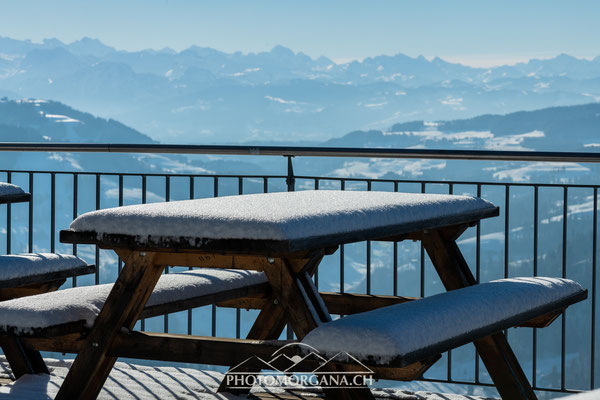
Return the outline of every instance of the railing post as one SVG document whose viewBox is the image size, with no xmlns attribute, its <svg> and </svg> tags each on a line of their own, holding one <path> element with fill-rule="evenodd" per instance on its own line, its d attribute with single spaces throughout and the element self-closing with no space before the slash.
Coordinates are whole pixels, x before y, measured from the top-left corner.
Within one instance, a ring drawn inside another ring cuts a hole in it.
<svg viewBox="0 0 600 400">
<path fill-rule="evenodd" d="M 294 156 L 289 155 L 285 155 L 287 158 L 287 178 L 286 176 L 287 191 L 290 192 L 295 191 L 295 179 L 293 170 L 293 166 L 292 159 Z M 289 341 L 294 339 L 293 331 L 290 323 L 288 321 L 286 331 L 286 336 Z"/>
<path fill-rule="evenodd" d="M 293 170 L 293 166 L 292 159 L 295 156 L 287 155 L 285 156 L 288 160 L 287 165 L 287 179 L 286 177 L 287 190 L 288 192 L 295 191 L 295 179 Z"/>
</svg>

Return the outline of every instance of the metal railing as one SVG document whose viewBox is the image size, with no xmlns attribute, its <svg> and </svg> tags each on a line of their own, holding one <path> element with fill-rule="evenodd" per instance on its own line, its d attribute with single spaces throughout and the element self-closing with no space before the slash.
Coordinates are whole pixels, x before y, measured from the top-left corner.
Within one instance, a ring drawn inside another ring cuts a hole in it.
<svg viewBox="0 0 600 400">
<path fill-rule="evenodd" d="M 234 155 L 274 156 L 297 157 L 303 156 L 320 157 L 351 157 L 422 159 L 468 160 L 499 161 L 538 161 L 561 162 L 600 162 L 600 153 L 529 151 L 452 150 L 409 149 L 367 148 L 323 147 L 275 146 L 225 145 L 186 145 L 164 144 L 112 144 L 46 143 L 4 142 L 0 144 L 0 151 L 37 152 L 82 152 L 105 153 L 135 153 L 168 154 Z"/>
<path fill-rule="evenodd" d="M 129 204 L 188 199 L 248 193 L 309 189 L 378 190 L 421 192 L 467 193 L 488 198 L 501 207 L 500 218 L 482 221 L 464 235 L 460 245 L 478 282 L 521 274 L 536 275 L 551 274 L 578 279 L 590 292 L 588 300 L 570 308 L 547 333 L 534 329 L 507 332 L 535 390 L 547 392 L 570 392 L 595 388 L 597 384 L 596 318 L 597 278 L 598 185 L 537 183 L 352 178 L 294 175 L 292 156 L 304 156 L 430 158 L 488 160 L 600 162 L 600 153 L 491 152 L 463 151 L 315 148 L 228 146 L 17 144 L 0 142 L 0 151 L 130 152 L 196 154 L 275 155 L 288 157 L 286 174 L 276 175 L 235 175 L 7 170 L 0 170 L 0 180 L 18 184 L 33 194 L 30 203 L 1 206 L 6 208 L 4 252 L 19 251 L 73 252 L 100 266 L 93 278 L 80 277 L 71 279 L 72 286 L 104 283 L 114 280 L 123 263 L 114 256 L 93 246 L 59 244 L 56 240 L 59 229 L 66 229 L 71 220 L 90 210 Z M 328 290 L 400 295 L 426 296 L 443 290 L 421 244 L 367 242 L 342 246 L 337 253 L 326 258 L 315 279 L 318 285 Z M 185 333 L 243 337 L 255 313 L 242 310 L 229 311 L 212 307 L 141 321 L 140 329 L 158 330 L 183 329 Z M 491 386 L 491 382 L 472 346 L 449 351 L 424 379 L 430 381 Z"/>
</svg>

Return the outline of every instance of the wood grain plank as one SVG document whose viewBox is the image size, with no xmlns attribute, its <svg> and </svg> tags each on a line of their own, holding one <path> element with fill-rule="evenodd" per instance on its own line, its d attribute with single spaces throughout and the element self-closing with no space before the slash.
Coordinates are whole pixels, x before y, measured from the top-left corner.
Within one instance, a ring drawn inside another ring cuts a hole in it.
<svg viewBox="0 0 600 400">
<path fill-rule="evenodd" d="M 22 194 L 8 195 L 0 196 L 0 204 L 7 204 L 16 203 L 29 202 L 31 198 L 31 194 L 29 193 L 20 193 Z"/>
<path fill-rule="evenodd" d="M 63 285 L 66 279 L 55 280 L 55 281 L 36 284 L 29 285 L 20 287 L 6 288 L 0 289 L 0 301 L 10 300 L 12 299 L 29 296 L 51 292 L 55 291 Z"/>
</svg>

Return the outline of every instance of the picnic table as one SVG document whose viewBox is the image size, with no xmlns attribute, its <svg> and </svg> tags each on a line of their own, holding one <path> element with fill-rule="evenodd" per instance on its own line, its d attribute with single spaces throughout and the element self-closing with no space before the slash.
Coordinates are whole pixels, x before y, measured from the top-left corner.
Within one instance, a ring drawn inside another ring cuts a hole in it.
<svg viewBox="0 0 600 400">
<path fill-rule="evenodd" d="M 359 296 L 347 296 L 340 300 L 320 294 L 311 278 L 323 257 L 333 253 L 342 244 L 368 240 L 399 241 L 410 239 L 422 242 L 443 284 L 448 291 L 475 285 L 475 280 L 456 243 L 456 239 L 468 228 L 484 218 L 498 216 L 499 209 L 483 199 L 467 196 L 378 192 L 324 191 L 296 192 L 247 195 L 129 206 L 90 212 L 79 217 L 59 235 L 62 242 L 78 244 L 95 244 L 102 248 L 114 250 L 125 263 L 90 332 L 78 348 L 78 354 L 58 394 L 57 399 L 96 398 L 118 356 L 188 361 L 194 357 L 208 363 L 207 356 L 214 357 L 215 364 L 232 366 L 250 343 L 230 339 L 190 337 L 165 334 L 126 335 L 134 326 L 166 266 L 228 268 L 261 271 L 265 273 L 276 301 L 263 301 L 256 321 L 250 331 L 249 339 L 268 341 L 279 337 L 286 323 L 290 324 L 296 336 L 301 340 L 316 328 L 332 320 L 329 311 L 368 308 Z M 491 377 L 503 398 L 532 399 L 536 396 L 502 332 L 488 336 L 476 339 L 474 343 Z M 358 389 L 328 389 L 325 393 L 332 398 L 373 398 L 368 388 Z M 387 301 L 383 296 L 377 302 Z"/>
</svg>

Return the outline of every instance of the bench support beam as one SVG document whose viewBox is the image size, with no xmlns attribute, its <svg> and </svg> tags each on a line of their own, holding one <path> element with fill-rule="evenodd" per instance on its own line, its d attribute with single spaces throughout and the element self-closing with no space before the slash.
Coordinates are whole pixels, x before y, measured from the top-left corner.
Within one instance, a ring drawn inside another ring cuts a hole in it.
<svg viewBox="0 0 600 400">
<path fill-rule="evenodd" d="M 278 264 L 264 270 L 273 289 L 273 294 L 283 306 L 286 314 L 296 335 L 300 340 L 313 329 L 324 323 L 331 321 L 330 315 L 324 303 L 319 301 L 318 292 L 311 277 L 321 261 L 324 253 L 314 255 L 312 258 L 306 260 L 290 259 L 280 259 Z M 323 391 L 328 399 L 335 400 L 374 400 L 374 396 L 368 387 L 345 389 L 322 387 Z M 332 365 L 328 372 L 334 372 L 342 374 L 350 369 L 343 365 L 337 366 Z"/>
<path fill-rule="evenodd" d="M 491 377 L 499 393 L 503 399 L 528 400 L 533 400 L 537 398 L 506 338 L 501 332 L 493 335 L 474 341 L 475 346 Z M 477 283 L 472 273 L 462 255 L 455 240 L 462 231 L 443 229 L 434 230 L 422 235 L 422 242 L 445 288 L 449 291 L 473 285 Z"/>
<path fill-rule="evenodd" d="M 66 377 L 56 397 L 57 400 L 77 399 L 96 399 L 117 358 L 107 354 L 115 338 L 122 328 L 132 329 L 157 282 L 164 268 L 153 263 L 154 253 L 149 253 L 122 251 L 118 255 L 125 260 L 125 264 L 90 332 Z"/>
<path fill-rule="evenodd" d="M 286 340 L 267 340 L 233 339 L 213 337 L 194 336 L 179 334 L 155 333 L 134 331 L 129 333 L 119 332 L 107 354 L 112 357 L 124 357 L 128 358 L 200 364 L 207 364 L 228 366 L 238 364 L 253 356 L 268 360 L 272 354 L 291 342 Z M 373 370 L 375 378 L 408 381 L 418 378 L 441 357 L 437 356 L 402 367 L 393 364 L 385 367 L 374 364 L 367 364 L 369 369 Z M 61 337 L 49 338 L 22 338 L 22 343 L 26 348 L 38 351 L 48 351 L 77 354 L 82 348 L 84 341 L 80 334 L 70 334 Z M 302 355 L 297 352 L 292 352 L 298 348 L 288 348 L 286 352 L 287 356 Z M 305 360 L 305 366 L 319 367 L 316 361 Z M 344 366 L 343 362 L 337 365 Z"/>
</svg>

